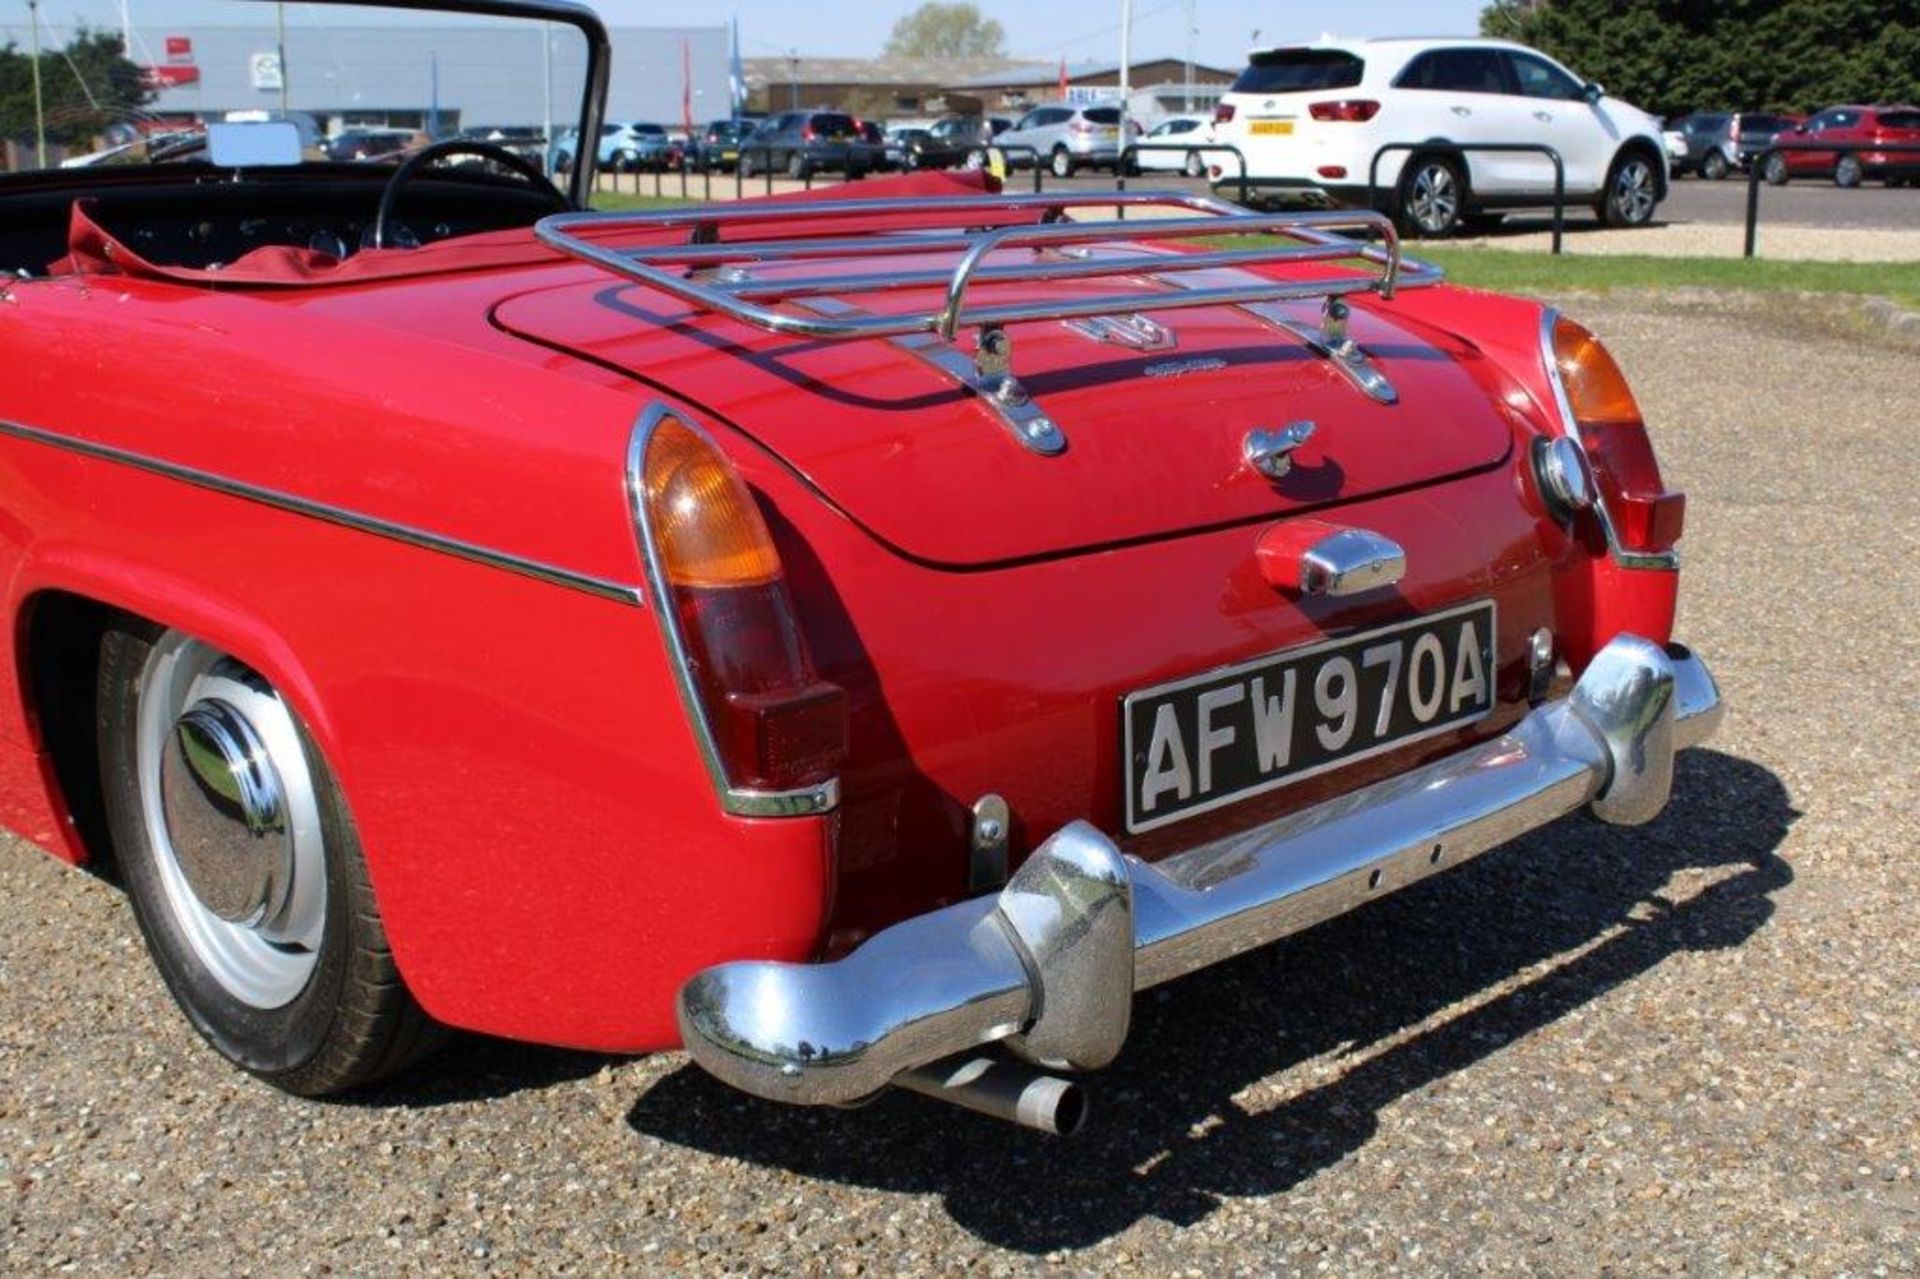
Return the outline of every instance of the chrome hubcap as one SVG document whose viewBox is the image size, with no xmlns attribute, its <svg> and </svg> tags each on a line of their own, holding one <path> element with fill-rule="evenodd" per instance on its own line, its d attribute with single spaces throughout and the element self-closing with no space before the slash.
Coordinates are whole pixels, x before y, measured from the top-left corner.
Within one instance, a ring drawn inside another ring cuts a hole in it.
<svg viewBox="0 0 1920 1279">
<path fill-rule="evenodd" d="M 1654 183 L 1651 171 L 1643 161 L 1633 160 L 1623 165 L 1616 180 L 1614 196 L 1615 206 L 1624 219 L 1631 222 L 1640 222 L 1650 216 L 1655 206 Z"/>
<path fill-rule="evenodd" d="M 291 713 L 270 687 L 253 672 L 201 642 L 171 633 L 156 644 L 143 672 L 138 711 L 137 763 L 143 815 L 162 890 L 162 904 L 208 975 L 238 1001 L 262 1009 L 281 1007 L 300 994 L 317 963 L 326 914 L 325 852 L 313 782 Z"/>
<path fill-rule="evenodd" d="M 1426 232 L 1439 232 L 1447 229 L 1454 223 L 1459 207 L 1458 189 L 1451 170 L 1441 165 L 1428 165 L 1417 172 L 1411 189 L 1410 206 L 1416 223 Z"/>
</svg>

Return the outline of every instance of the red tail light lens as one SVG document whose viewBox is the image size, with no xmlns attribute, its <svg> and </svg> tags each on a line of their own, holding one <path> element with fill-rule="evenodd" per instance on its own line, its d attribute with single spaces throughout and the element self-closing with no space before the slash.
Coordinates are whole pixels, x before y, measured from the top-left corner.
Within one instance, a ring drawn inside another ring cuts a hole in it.
<svg viewBox="0 0 1920 1279">
<path fill-rule="evenodd" d="M 1236 108 L 1234 104 L 1222 102 L 1216 105 L 1213 119 L 1216 124 L 1232 122 L 1235 118 Z"/>
<path fill-rule="evenodd" d="M 786 587 L 779 557 L 755 500 L 733 466 L 705 435 L 675 417 L 659 419 L 646 442 L 638 493 L 664 625 L 684 667 L 685 687 L 729 800 L 738 792 L 787 792 L 819 784 L 833 775 L 847 752 L 847 712 L 843 690 L 817 678 Z"/>
<path fill-rule="evenodd" d="M 1309 104 L 1309 112 L 1313 119 L 1320 121 L 1349 122 L 1368 122 L 1378 114 L 1381 104 L 1373 100 L 1341 100 Z"/>
<path fill-rule="evenodd" d="M 1669 551 L 1680 537 L 1684 525 L 1685 495 L 1665 488 L 1639 406 L 1615 360 L 1596 336 L 1577 323 L 1561 316 L 1552 329 L 1552 354 L 1580 439 L 1593 468 L 1598 489 L 1622 549 L 1648 553 Z"/>
<path fill-rule="evenodd" d="M 813 141 L 817 137 L 813 128 L 810 124 L 802 128 L 802 141 Z"/>
</svg>

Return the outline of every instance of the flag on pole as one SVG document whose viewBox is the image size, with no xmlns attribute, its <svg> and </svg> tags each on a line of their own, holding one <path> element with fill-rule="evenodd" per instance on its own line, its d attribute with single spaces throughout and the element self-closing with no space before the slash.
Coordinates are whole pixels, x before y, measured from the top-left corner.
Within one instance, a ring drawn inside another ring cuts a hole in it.
<svg viewBox="0 0 1920 1279">
<path fill-rule="evenodd" d="M 738 120 L 746 102 L 747 92 L 741 61 L 738 16 L 734 15 L 731 26 L 731 51 L 729 73 L 729 87 L 732 118 Z"/>
<path fill-rule="evenodd" d="M 693 122 L 690 39 L 683 37 L 682 62 L 683 83 L 682 90 L 682 123 L 690 139 L 693 132 Z"/>
</svg>

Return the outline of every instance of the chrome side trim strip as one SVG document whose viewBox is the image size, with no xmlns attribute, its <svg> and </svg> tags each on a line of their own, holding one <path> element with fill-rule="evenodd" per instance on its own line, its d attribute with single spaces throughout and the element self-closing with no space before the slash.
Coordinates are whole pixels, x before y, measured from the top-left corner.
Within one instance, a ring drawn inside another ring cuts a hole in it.
<svg viewBox="0 0 1920 1279">
<path fill-rule="evenodd" d="M 674 608 L 666 604 L 671 597 L 655 541 L 645 499 L 644 462 L 647 446 L 655 430 L 668 416 L 704 436 L 704 429 L 687 414 L 655 401 L 642 412 L 631 434 L 626 469 L 626 486 L 631 513 L 653 599 L 664 602 L 655 610 L 680 700 L 696 739 L 706 771 L 725 812 L 740 816 L 781 817 L 817 815 L 832 811 L 839 803 L 839 779 L 832 778 L 812 786 L 788 791 L 767 791 L 732 786 L 722 763 L 714 731 L 694 680 L 689 651 Z"/>
<path fill-rule="evenodd" d="M 1584 457 L 1585 445 L 1553 352 L 1553 330 L 1561 312 L 1556 307 L 1545 307 L 1542 312 L 1539 333 L 1540 355 L 1552 390 L 1557 413 L 1566 434 L 1580 444 Z M 1663 552 L 1649 553 L 1629 550 L 1622 547 L 1617 527 L 1604 499 L 1597 495 L 1591 506 L 1601 524 L 1611 556 L 1622 568 L 1673 571 L 1679 567 L 1680 560 L 1678 548 Z"/>
<path fill-rule="evenodd" d="M 515 574 L 627 605 L 645 606 L 640 587 L 594 576 L 272 489 L 247 483 L 127 450 L 0 419 L 0 434 L 137 469 L 204 489 Z"/>
</svg>

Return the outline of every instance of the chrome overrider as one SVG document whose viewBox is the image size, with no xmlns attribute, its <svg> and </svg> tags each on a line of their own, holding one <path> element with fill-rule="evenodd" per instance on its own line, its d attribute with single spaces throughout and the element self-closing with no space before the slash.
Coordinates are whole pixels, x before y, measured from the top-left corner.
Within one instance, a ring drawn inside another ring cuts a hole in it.
<svg viewBox="0 0 1920 1279">
<path fill-rule="evenodd" d="M 1685 648 L 1622 634 L 1596 655 L 1564 700 L 1539 705 L 1506 733 L 1447 757 L 1239 835 L 1149 865 L 1124 854 L 1092 824 L 1075 820 L 1044 841 L 998 895 L 976 898 L 898 923 L 832 963 L 735 962 L 700 971 L 680 991 L 679 1021 L 686 1046 L 700 1066 L 735 1087 L 766 1098 L 801 1104 L 851 1104 L 943 1059 L 993 1042 L 1048 1070 L 1101 1068 L 1119 1053 L 1128 1031 L 1133 994 L 1299 931 L 1478 855 L 1584 806 L 1610 824 L 1642 824 L 1659 814 L 1670 794 L 1675 752 L 1710 738 L 1723 714 L 1719 692 L 1705 665 Z"/>
</svg>

